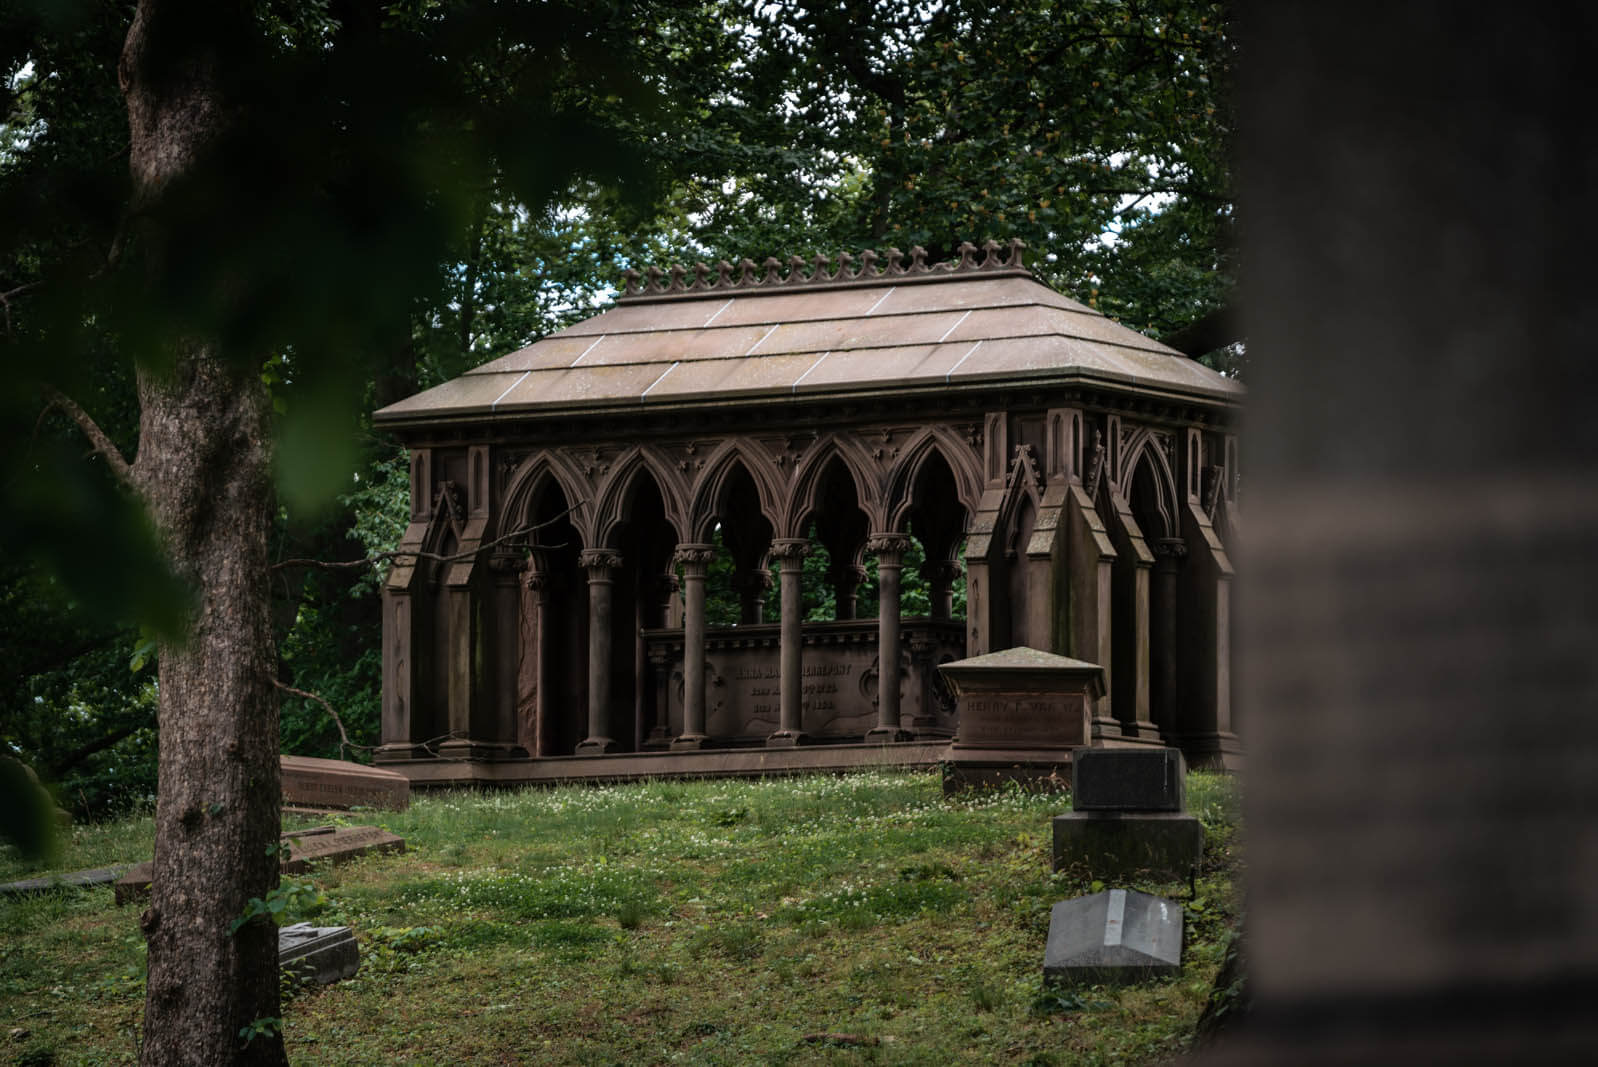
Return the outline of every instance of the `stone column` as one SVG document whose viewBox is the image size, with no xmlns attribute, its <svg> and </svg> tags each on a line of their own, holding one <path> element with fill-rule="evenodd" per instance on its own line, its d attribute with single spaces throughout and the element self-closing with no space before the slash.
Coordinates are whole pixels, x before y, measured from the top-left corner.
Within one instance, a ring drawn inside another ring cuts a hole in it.
<svg viewBox="0 0 1598 1067">
<path fill-rule="evenodd" d="M 917 700 L 911 714 L 910 730 L 913 737 L 924 738 L 936 731 L 937 721 L 934 704 L 936 698 L 935 687 L 938 682 L 936 671 L 936 656 L 940 646 L 935 636 L 923 631 L 912 630 L 909 640 L 913 676 L 916 681 Z"/>
<path fill-rule="evenodd" d="M 650 645 L 647 655 L 651 680 L 654 688 L 654 720 L 645 743 L 648 748 L 663 748 L 668 746 L 672 739 L 669 720 L 669 683 L 673 658 L 667 655 L 664 646 L 657 642 Z M 677 576 L 669 571 L 658 576 L 653 586 L 656 599 L 656 626 L 668 629 L 673 628 L 673 602 L 678 586 Z"/>
<path fill-rule="evenodd" d="M 1188 553 L 1185 543 L 1181 538 L 1166 538 L 1152 542 L 1152 548 L 1155 555 L 1150 625 L 1151 663 L 1151 716 L 1168 743 L 1174 743 L 1177 726 L 1177 605 L 1178 575 L 1181 563 Z"/>
<path fill-rule="evenodd" d="M 773 541 L 771 555 L 780 561 L 780 679 L 779 730 L 766 739 L 768 746 L 777 747 L 793 746 L 803 742 L 802 721 L 802 631 L 803 609 L 801 584 L 803 560 L 811 548 L 806 539 L 778 539 Z"/>
<path fill-rule="evenodd" d="M 828 570 L 828 579 L 834 587 L 835 605 L 835 619 L 840 620 L 852 620 L 857 617 L 858 589 L 867 576 L 867 570 L 862 566 L 850 563 L 835 564 Z"/>
<path fill-rule="evenodd" d="M 530 568 L 525 574 L 524 581 L 528 603 L 523 615 L 522 644 L 518 675 L 518 725 L 520 742 L 530 756 L 538 757 L 548 755 L 544 750 L 546 716 L 552 707 L 550 690 L 554 657 L 551 653 L 549 606 L 551 577 L 547 574 Z"/>
<path fill-rule="evenodd" d="M 609 549 L 587 549 L 580 553 L 579 564 L 587 573 L 589 596 L 588 728 L 586 737 L 577 745 L 577 755 L 596 755 L 615 750 L 615 743 L 608 734 L 611 690 L 611 649 L 613 572 L 623 564 L 621 554 Z"/>
<path fill-rule="evenodd" d="M 706 643 L 706 581 L 709 563 L 715 558 L 714 546 L 706 544 L 680 544 L 673 560 L 682 565 L 685 612 L 684 623 L 684 710 L 683 733 L 672 741 L 672 749 L 695 749 L 703 747 L 708 738 L 705 733 L 706 688 L 705 667 Z"/>
<path fill-rule="evenodd" d="M 899 669 L 900 651 L 900 581 L 903 555 L 911 548 L 911 539 L 904 534 L 880 533 L 871 536 L 866 543 L 866 550 L 877 557 L 879 592 L 878 636 L 878 724 L 866 734 L 869 742 L 908 740 L 910 735 L 900 727 L 901 678 Z"/>
<path fill-rule="evenodd" d="M 733 578 L 733 586 L 740 598 L 740 620 L 742 624 L 751 625 L 764 623 L 764 603 L 773 583 L 770 573 L 762 567 L 737 571 Z"/>
<path fill-rule="evenodd" d="M 936 619 L 950 619 L 952 615 L 952 597 L 954 583 L 960 578 L 962 571 L 958 562 L 951 560 L 929 561 L 920 566 L 919 574 L 929 586 L 930 617 Z"/>
</svg>

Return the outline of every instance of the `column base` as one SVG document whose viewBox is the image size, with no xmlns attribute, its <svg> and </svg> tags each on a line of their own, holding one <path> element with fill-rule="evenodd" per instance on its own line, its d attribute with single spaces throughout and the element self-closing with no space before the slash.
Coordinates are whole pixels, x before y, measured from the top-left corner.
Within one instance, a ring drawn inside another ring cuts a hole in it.
<svg viewBox="0 0 1598 1067">
<path fill-rule="evenodd" d="M 671 741 L 669 747 L 671 751 L 696 750 L 704 748 L 709 741 L 709 736 L 702 734 L 684 734 L 679 736 Z"/>
<path fill-rule="evenodd" d="M 1119 738 L 1123 737 L 1122 724 L 1117 719 L 1095 716 L 1090 721 L 1090 737 L 1094 739 L 1107 738 Z"/>
<path fill-rule="evenodd" d="M 883 743 L 913 740 L 915 735 L 911 732 L 898 727 L 891 727 L 879 726 L 871 729 L 865 736 L 865 743 Z"/>
<path fill-rule="evenodd" d="M 389 743 L 380 746 L 373 754 L 373 760 L 375 764 L 406 762 L 422 758 L 431 758 L 431 754 L 417 745 L 406 743 Z"/>
<path fill-rule="evenodd" d="M 513 758 L 515 746 L 512 742 L 489 742 L 466 739 L 451 739 L 438 745 L 438 758 L 457 760 L 489 760 Z"/>
<path fill-rule="evenodd" d="M 1239 773 L 1243 771 L 1245 762 L 1241 744 L 1236 735 L 1226 731 L 1217 731 L 1179 736 L 1172 743 L 1182 749 L 1190 769 Z"/>
<path fill-rule="evenodd" d="M 780 730 L 768 736 L 765 743 L 768 748 L 785 748 L 796 747 L 809 742 L 809 737 L 800 731 L 790 731 Z"/>
<path fill-rule="evenodd" d="M 1165 740 L 1159 727 L 1151 721 L 1145 720 L 1139 720 L 1132 723 L 1121 722 L 1121 728 L 1122 736 L 1128 739 L 1136 739 L 1147 743 L 1160 744 L 1165 744 Z"/>
<path fill-rule="evenodd" d="M 604 737 L 591 737 L 585 739 L 578 744 L 575 751 L 575 755 L 602 755 L 616 750 L 617 746 L 614 740 Z"/>
</svg>

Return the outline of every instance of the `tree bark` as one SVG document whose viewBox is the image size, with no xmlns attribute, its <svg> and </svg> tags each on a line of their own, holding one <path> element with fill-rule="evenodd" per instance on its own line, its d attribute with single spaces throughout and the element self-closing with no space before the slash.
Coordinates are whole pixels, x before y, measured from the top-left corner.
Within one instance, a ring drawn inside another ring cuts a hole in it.
<svg viewBox="0 0 1598 1067">
<path fill-rule="evenodd" d="M 141 436 L 133 474 L 176 568 L 196 593 L 187 639 L 160 649 L 159 780 L 152 900 L 141 921 L 149 947 L 143 1064 L 286 1063 L 282 1041 L 275 1031 L 244 1041 L 240 1029 L 280 1015 L 276 925 L 264 918 L 231 929 L 251 897 L 264 897 L 277 885 L 279 817 L 278 719 L 270 609 L 268 535 L 274 505 L 269 460 L 269 399 L 255 362 L 224 353 L 212 337 L 176 338 L 169 371 L 140 373 Z M 152 270 L 158 273 L 183 253 L 181 237 L 163 228 L 163 194 L 205 167 L 238 118 L 224 86 L 238 43 L 247 39 L 247 12 L 235 5 L 176 0 L 142 0 L 129 31 L 119 73 L 129 113 L 134 207 L 138 236 Z"/>
</svg>

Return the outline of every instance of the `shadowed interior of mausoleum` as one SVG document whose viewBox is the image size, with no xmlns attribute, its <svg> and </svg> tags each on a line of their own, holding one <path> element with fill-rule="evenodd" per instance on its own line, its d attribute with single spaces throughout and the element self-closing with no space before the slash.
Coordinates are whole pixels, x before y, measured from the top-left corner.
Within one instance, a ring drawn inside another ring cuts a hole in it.
<svg viewBox="0 0 1598 1067">
<path fill-rule="evenodd" d="M 1236 417 L 1242 386 L 1050 289 L 1024 268 L 1020 243 L 988 244 L 936 265 L 915 251 L 629 273 L 616 307 L 376 414 L 411 450 L 411 518 L 385 589 L 383 743 L 377 758 L 420 783 L 770 772 L 872 763 L 936 763 L 958 731 L 956 708 L 938 665 L 1017 645 L 1101 666 L 1104 695 L 1093 701 L 1088 734 L 1094 745 L 1175 744 L 1198 766 L 1237 766 L 1240 757 L 1230 704 L 1229 535 L 1236 521 Z"/>
</svg>

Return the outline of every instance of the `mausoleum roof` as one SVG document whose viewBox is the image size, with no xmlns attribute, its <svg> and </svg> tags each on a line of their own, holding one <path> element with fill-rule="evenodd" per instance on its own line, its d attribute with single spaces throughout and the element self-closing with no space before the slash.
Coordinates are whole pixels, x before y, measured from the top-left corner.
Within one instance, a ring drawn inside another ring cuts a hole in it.
<svg viewBox="0 0 1598 1067">
<path fill-rule="evenodd" d="M 897 251 L 831 259 L 776 261 L 707 267 L 627 274 L 627 284 L 615 307 L 378 412 L 378 422 L 399 425 L 606 411 L 638 411 L 729 403 L 756 404 L 791 398 L 859 397 L 887 393 L 963 391 L 971 386 L 1072 382 L 1232 403 L 1244 393 L 1243 386 L 1053 290 L 1021 266 L 1019 241 L 1006 248 L 990 241 L 983 249 L 963 245 L 961 261 L 928 266 L 917 248 L 907 264 Z"/>
</svg>

